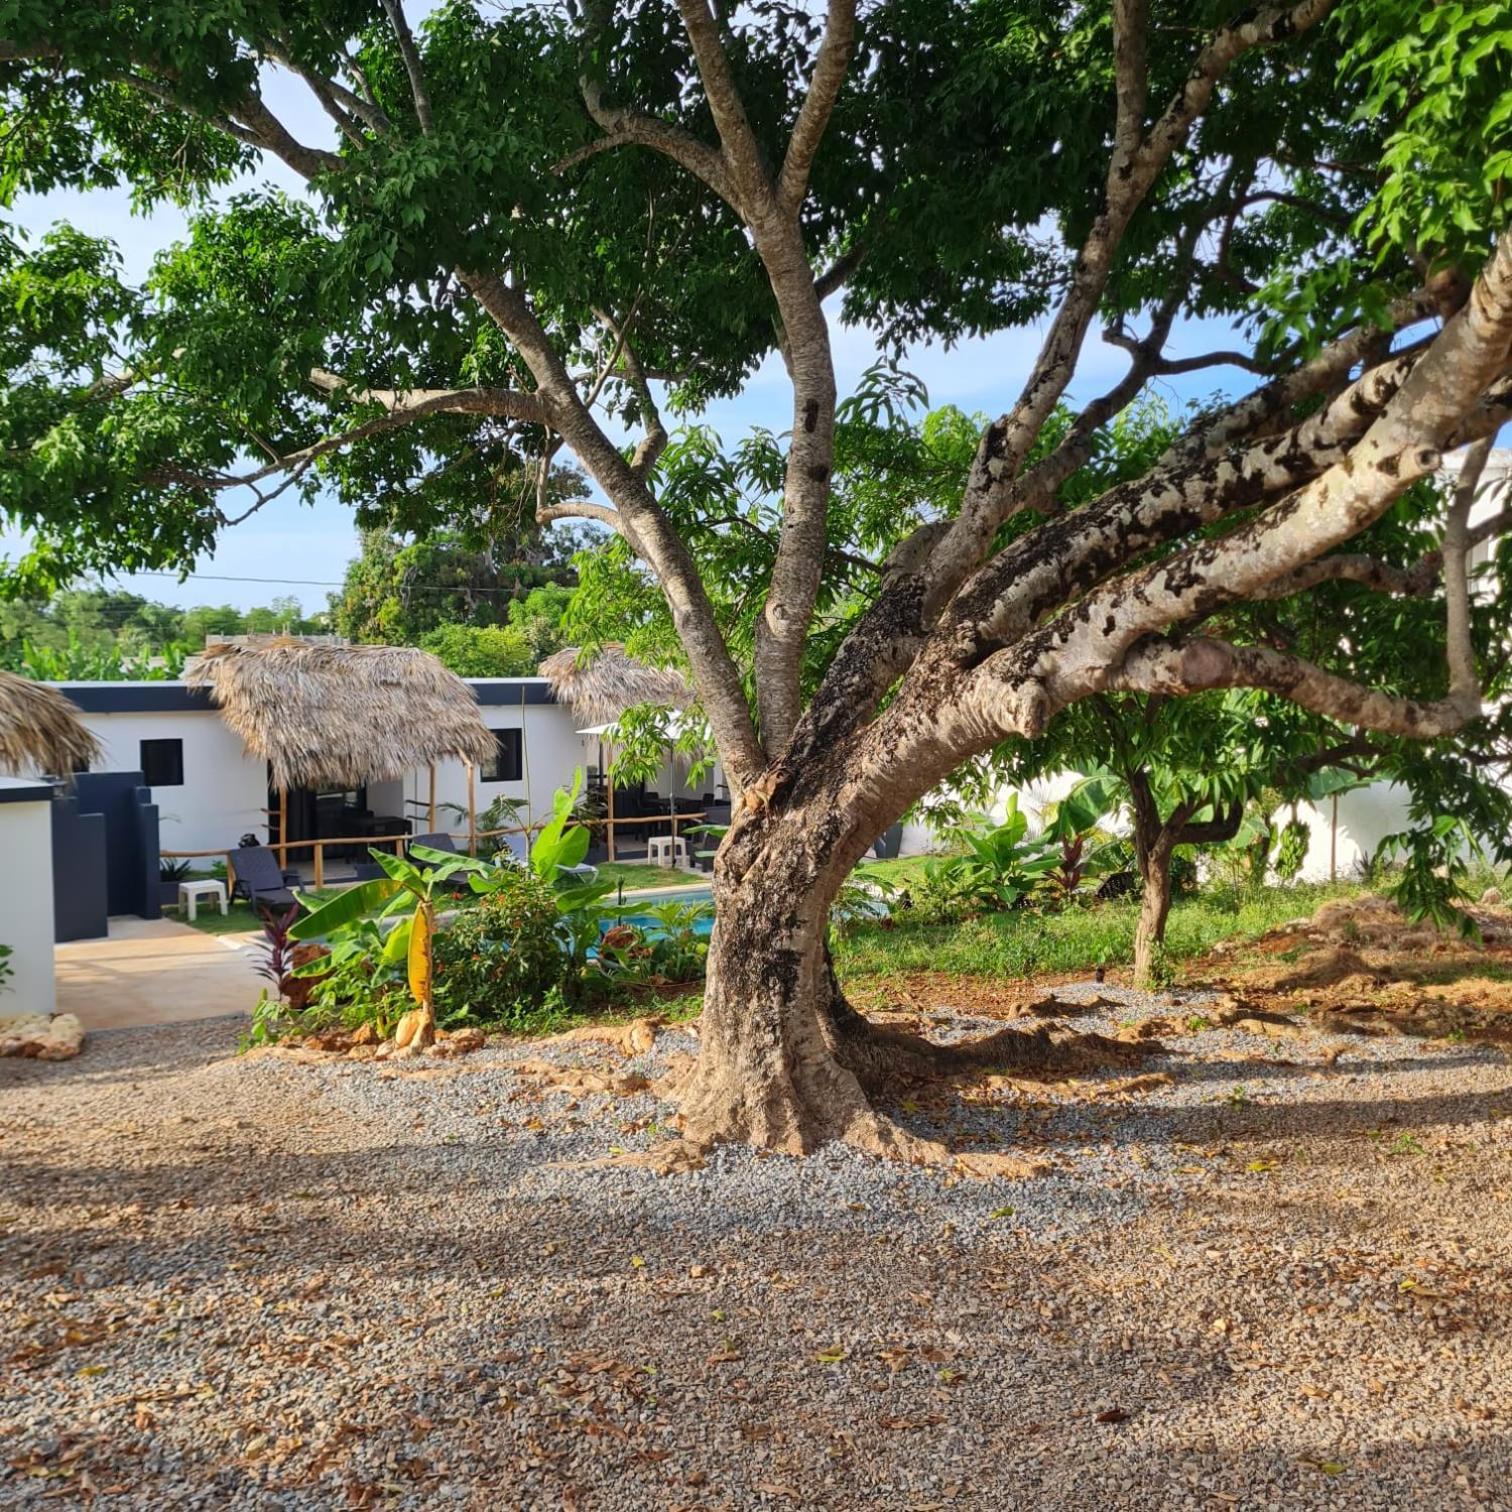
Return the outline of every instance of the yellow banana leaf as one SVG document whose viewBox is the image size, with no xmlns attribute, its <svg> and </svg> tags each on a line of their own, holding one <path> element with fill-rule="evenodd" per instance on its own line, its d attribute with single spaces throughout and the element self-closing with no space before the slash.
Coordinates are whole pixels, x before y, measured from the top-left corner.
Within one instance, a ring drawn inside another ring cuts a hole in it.
<svg viewBox="0 0 1512 1512">
<path fill-rule="evenodd" d="M 416 1002 L 428 1009 L 432 1003 L 432 938 L 433 926 L 431 910 L 429 904 L 421 904 L 414 917 L 410 935 L 408 954 L 408 973 L 410 989 Z"/>
</svg>

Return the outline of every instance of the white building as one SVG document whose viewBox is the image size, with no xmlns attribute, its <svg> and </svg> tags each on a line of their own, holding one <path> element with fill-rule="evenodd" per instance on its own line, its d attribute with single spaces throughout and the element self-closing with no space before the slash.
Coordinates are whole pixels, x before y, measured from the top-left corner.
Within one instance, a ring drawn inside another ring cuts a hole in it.
<svg viewBox="0 0 1512 1512">
<path fill-rule="evenodd" d="M 250 754 L 223 721 L 206 691 L 180 682 L 71 682 L 55 684 L 77 707 L 102 746 L 99 770 L 142 771 L 160 813 L 160 845 L 164 853 L 221 853 L 234 848 L 245 833 L 267 840 L 270 815 L 279 801 L 270 791 L 266 762 Z M 525 804 L 522 817 L 535 824 L 550 815 L 554 791 L 571 784 L 576 769 L 591 770 L 601 757 L 598 737 L 579 733 L 570 707 L 557 702 L 544 678 L 467 679 L 478 701 L 483 722 L 497 734 L 497 760 L 474 771 L 474 803 L 480 814 L 499 796 Z M 371 783 L 344 798 L 352 808 L 408 820 L 414 833 L 429 829 L 431 792 L 429 768 L 410 771 L 402 779 Z M 435 766 L 436 828 L 459 835 L 467 831 L 468 774 L 462 761 L 444 761 Z M 699 797 L 713 782 L 692 791 L 678 772 L 670 791 L 677 796 Z M 306 838 L 291 824 L 291 838 Z M 374 742 L 382 742 L 383 731 L 373 731 Z"/>
</svg>

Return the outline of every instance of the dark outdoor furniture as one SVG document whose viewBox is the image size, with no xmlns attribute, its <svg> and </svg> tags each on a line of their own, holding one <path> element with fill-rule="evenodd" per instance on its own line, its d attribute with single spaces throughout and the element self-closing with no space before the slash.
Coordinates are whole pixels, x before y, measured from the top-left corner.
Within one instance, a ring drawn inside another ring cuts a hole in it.
<svg viewBox="0 0 1512 1512">
<path fill-rule="evenodd" d="M 234 896 L 246 899 L 255 911 L 290 909 L 297 901 L 290 888 L 301 880 L 298 871 L 281 869 L 272 851 L 262 846 L 242 847 L 228 854 L 228 862 L 235 877 Z"/>
<path fill-rule="evenodd" d="M 377 840 L 394 838 L 409 835 L 411 827 L 410 821 L 398 816 L 367 815 L 358 820 L 358 832 L 368 838 Z"/>
</svg>

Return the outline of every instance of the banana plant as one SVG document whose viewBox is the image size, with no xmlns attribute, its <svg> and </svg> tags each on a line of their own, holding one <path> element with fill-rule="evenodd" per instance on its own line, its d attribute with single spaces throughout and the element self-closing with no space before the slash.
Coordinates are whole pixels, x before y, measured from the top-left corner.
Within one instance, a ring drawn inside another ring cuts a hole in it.
<svg viewBox="0 0 1512 1512">
<path fill-rule="evenodd" d="M 616 917 L 615 910 L 603 906 L 603 900 L 616 889 L 614 882 L 583 879 L 580 871 L 591 841 L 589 829 L 575 822 L 575 812 L 583 775 L 579 770 L 570 789 L 558 789 L 553 800 L 553 815 L 538 833 L 529 851 L 528 865 L 531 872 L 554 890 L 559 918 L 558 932 L 569 967 L 568 976 L 575 980 L 587 966 L 590 954 L 596 948 L 604 927 Z M 476 894 L 489 894 L 506 885 L 506 873 L 491 869 L 469 875 L 468 884 Z"/>
<path fill-rule="evenodd" d="M 435 895 L 437 888 L 454 876 L 467 872 L 471 882 L 495 869 L 485 862 L 417 845 L 408 854 L 424 866 L 373 847 L 370 854 L 387 875 L 361 882 L 312 909 L 289 930 L 289 937 L 296 940 L 326 939 L 333 955 L 299 970 L 298 975 L 319 975 L 358 953 L 370 953 L 381 928 L 373 919 L 399 918 L 376 951 L 379 966 L 393 968 L 404 962 L 415 1009 L 401 1021 L 400 1042 L 426 1045 L 434 1039 L 433 961 L 432 942 L 436 927 Z"/>
<path fill-rule="evenodd" d="M 938 864 L 941 878 L 980 902 L 1004 909 L 1016 907 L 1041 887 L 1056 864 L 1058 848 L 1053 849 L 1046 841 L 1028 839 L 1028 817 L 1019 809 L 1017 793 L 1009 793 L 1003 822 L 994 825 L 983 816 L 976 825 L 962 826 L 954 832 L 956 841 L 967 849 L 965 853 Z"/>
<path fill-rule="evenodd" d="M 539 878 L 557 887 L 571 887 L 577 879 L 572 874 L 584 863 L 591 841 L 591 834 L 587 827 L 575 822 L 575 811 L 583 780 L 582 770 L 578 769 L 574 774 L 571 789 L 559 788 L 554 795 L 552 816 L 541 829 L 530 847 L 529 867 Z"/>
</svg>

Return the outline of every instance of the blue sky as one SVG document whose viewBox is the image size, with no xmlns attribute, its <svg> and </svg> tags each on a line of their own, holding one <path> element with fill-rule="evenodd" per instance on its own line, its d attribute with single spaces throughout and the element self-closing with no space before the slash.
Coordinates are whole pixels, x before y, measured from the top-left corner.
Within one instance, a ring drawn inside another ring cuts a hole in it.
<svg viewBox="0 0 1512 1512">
<path fill-rule="evenodd" d="M 117 582 L 149 597 L 174 604 L 229 603 L 245 608 L 287 593 L 299 597 L 308 612 L 325 606 L 326 584 L 338 584 L 357 544 L 350 511 L 327 499 L 308 507 L 286 495 L 224 535 L 216 550 L 196 564 L 195 575 L 181 583 L 172 575 L 123 575 Z M 962 343 L 950 351 L 936 344 L 911 350 L 904 365 L 927 383 L 931 404 L 955 404 L 970 412 L 998 413 L 1014 399 L 1039 345 L 1039 331 L 1025 330 Z M 63 219 L 117 242 L 128 276 L 141 277 L 157 253 L 185 234 L 184 216 L 168 207 L 144 217 L 133 214 L 124 190 L 89 194 L 59 193 L 22 199 L 14 216 L 21 228 L 36 233 Z M 738 398 L 716 403 L 704 417 L 729 443 L 754 424 L 784 432 L 790 419 L 790 394 L 780 361 L 773 356 Z M 307 141 L 327 141 L 326 121 L 302 87 L 276 74 L 267 79 L 268 103 Z M 1073 398 L 1087 398 L 1103 390 L 1126 367 L 1127 355 L 1094 337 L 1089 338 L 1073 387 Z M 873 341 L 864 329 L 836 327 L 833 336 L 840 391 L 847 393 L 876 355 Z M 1241 371 L 1220 368 L 1172 380 L 1163 391 L 1173 406 L 1220 389 L 1240 393 L 1254 381 Z M 1190 322 L 1174 331 L 1171 348 L 1175 356 L 1228 345 L 1224 328 Z M 277 163 L 234 188 L 272 182 L 297 193 L 299 183 Z M 0 557 L 24 549 L 23 537 L 0 532 Z"/>
</svg>

